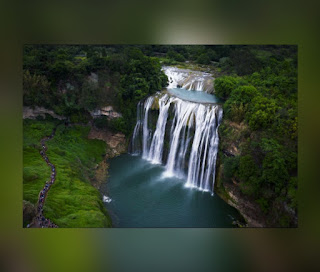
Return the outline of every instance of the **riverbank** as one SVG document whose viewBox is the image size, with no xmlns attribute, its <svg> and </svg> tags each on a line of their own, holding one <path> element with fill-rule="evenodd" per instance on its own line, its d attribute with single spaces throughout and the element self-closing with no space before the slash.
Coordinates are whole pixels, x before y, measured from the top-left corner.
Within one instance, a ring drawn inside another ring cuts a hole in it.
<svg viewBox="0 0 320 272">
<path fill-rule="evenodd" d="M 105 129 L 106 130 L 99 129 L 92 125 L 91 125 L 89 134 L 88 135 L 88 139 L 95 139 L 100 140 L 105 142 L 106 146 L 106 153 L 103 160 L 98 164 L 96 165 L 95 172 L 95 178 L 91 182 L 93 186 L 99 190 L 102 183 L 106 181 L 108 174 L 109 165 L 108 160 L 119 155 L 127 152 L 127 147 L 128 145 L 126 137 L 123 133 L 115 132 Z"/>
<path fill-rule="evenodd" d="M 241 227 L 265 227 L 266 225 L 265 220 L 262 215 L 262 211 L 258 205 L 246 196 L 242 194 L 238 185 L 232 182 L 228 183 L 222 182 L 223 165 L 218 160 L 217 167 L 217 172 L 215 186 L 215 193 L 225 202 L 229 205 L 235 208 L 239 212 L 243 219 L 234 223 Z"/>
</svg>

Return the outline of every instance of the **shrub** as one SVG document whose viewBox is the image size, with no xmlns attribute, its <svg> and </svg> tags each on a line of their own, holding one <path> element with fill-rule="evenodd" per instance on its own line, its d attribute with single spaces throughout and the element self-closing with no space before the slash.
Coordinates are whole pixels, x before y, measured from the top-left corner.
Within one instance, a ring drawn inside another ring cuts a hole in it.
<svg viewBox="0 0 320 272">
<path fill-rule="evenodd" d="M 227 182 L 231 180 L 231 179 L 234 175 L 238 168 L 239 164 L 239 157 L 225 157 L 223 163 L 223 177 L 225 182 Z"/>
<path fill-rule="evenodd" d="M 226 99 L 230 96 L 231 92 L 235 89 L 237 85 L 237 81 L 236 78 L 229 76 L 223 76 L 223 77 L 216 78 L 214 82 L 215 94 L 221 98 Z"/>
<path fill-rule="evenodd" d="M 210 64 L 210 56 L 209 58 L 208 54 L 204 53 L 205 54 L 201 54 L 197 59 L 197 63 L 206 65 Z"/>
<path fill-rule="evenodd" d="M 250 106 L 250 110 L 247 115 L 247 119 L 249 124 L 252 130 L 253 129 L 254 130 L 262 128 L 266 128 L 272 124 L 276 117 L 276 113 L 278 109 L 278 107 L 276 104 L 275 100 L 260 96 L 256 96 L 252 101 Z"/>
<path fill-rule="evenodd" d="M 256 177 L 257 175 L 257 167 L 251 155 L 245 155 L 240 158 L 239 165 L 239 172 L 238 170 L 239 177 L 241 181 L 247 181 L 252 177 Z"/>
</svg>

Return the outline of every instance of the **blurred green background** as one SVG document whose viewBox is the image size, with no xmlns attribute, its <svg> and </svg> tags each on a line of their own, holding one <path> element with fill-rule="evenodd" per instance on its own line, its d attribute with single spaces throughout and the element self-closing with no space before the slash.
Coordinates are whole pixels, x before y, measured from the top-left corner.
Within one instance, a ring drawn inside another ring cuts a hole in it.
<svg viewBox="0 0 320 272">
<path fill-rule="evenodd" d="M 0 202 L 1 208 L 0 271 L 228 271 L 302 271 L 319 269 L 318 255 L 320 235 L 318 208 L 319 204 L 318 159 L 320 131 L 318 118 L 319 114 L 319 67 L 319 1 L 242 1 L 230 0 L 211 1 L 207 0 L 187 1 L 132 1 L 118 0 L 111 3 L 94 1 L 84 4 L 67 2 L 63 6 L 56 3 L 1 1 L 1 44 L 0 53 L 1 95 L 0 100 L 1 136 L 1 179 Z M 299 227 L 295 229 L 42 229 L 22 229 L 22 46 L 26 43 L 85 44 L 292 44 L 298 44 L 299 60 Z"/>
</svg>

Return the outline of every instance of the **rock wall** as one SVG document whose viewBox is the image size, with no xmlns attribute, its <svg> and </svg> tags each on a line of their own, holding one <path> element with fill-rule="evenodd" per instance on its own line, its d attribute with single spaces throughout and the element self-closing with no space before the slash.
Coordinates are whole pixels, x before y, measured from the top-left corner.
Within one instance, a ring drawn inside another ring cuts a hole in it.
<svg viewBox="0 0 320 272">
<path fill-rule="evenodd" d="M 23 119 L 34 119 L 39 116 L 45 118 L 45 115 L 48 114 L 52 116 L 54 118 L 61 120 L 65 120 L 66 118 L 66 117 L 58 115 L 52 110 L 47 109 L 43 107 L 38 107 L 37 105 L 34 109 L 30 107 L 24 106 L 23 109 Z"/>
<path fill-rule="evenodd" d="M 101 163 L 96 166 L 95 171 L 95 178 L 92 182 L 92 184 L 95 188 L 100 189 L 101 184 L 106 181 L 106 177 L 108 176 L 108 171 L 109 165 L 107 160 L 114 157 L 127 152 L 127 140 L 124 134 L 120 133 L 116 133 L 106 130 L 100 130 L 91 125 L 91 129 L 88 135 L 88 139 L 96 139 L 103 140 L 107 145 L 106 150 L 106 154 L 104 159 Z"/>
<path fill-rule="evenodd" d="M 246 141 L 249 136 L 247 133 L 248 127 L 243 123 L 238 124 L 224 119 L 219 129 L 220 143 L 217 165 L 215 192 L 230 205 L 236 208 L 241 214 L 246 221 L 248 227 L 266 227 L 267 224 L 260 207 L 255 201 L 241 192 L 238 182 L 233 177 L 230 182 L 223 181 L 224 169 L 224 165 L 222 162 L 222 157 L 228 157 L 241 156 L 241 147 Z"/>
<path fill-rule="evenodd" d="M 110 119 L 114 119 L 117 118 L 122 117 L 122 114 L 118 112 L 116 112 L 112 106 L 107 106 L 105 107 L 100 108 L 102 109 L 97 109 L 93 111 L 90 112 L 90 113 L 93 118 L 97 118 L 102 116 L 106 116 Z"/>
</svg>

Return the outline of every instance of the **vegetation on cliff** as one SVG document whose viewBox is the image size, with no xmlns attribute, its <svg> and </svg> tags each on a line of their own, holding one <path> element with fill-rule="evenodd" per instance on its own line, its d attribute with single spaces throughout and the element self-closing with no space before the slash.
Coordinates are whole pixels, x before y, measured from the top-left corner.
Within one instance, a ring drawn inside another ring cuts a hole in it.
<svg viewBox="0 0 320 272">
<path fill-rule="evenodd" d="M 136 106 L 139 100 L 162 89 L 167 84 L 167 78 L 162 71 L 159 60 L 145 55 L 136 47 L 98 46 L 26 45 L 24 49 L 23 59 L 23 105 L 31 107 L 41 106 L 67 118 L 70 124 L 80 123 L 85 124 L 92 118 L 90 112 L 96 109 L 107 105 L 111 105 L 122 113 L 123 117 L 114 119 L 102 118 L 95 120 L 94 124 L 98 127 L 130 134 L 136 121 Z M 93 187 L 95 168 L 104 157 L 106 150 L 105 142 L 95 140 L 88 140 L 87 136 L 90 128 L 85 126 L 66 126 L 59 124 L 54 139 L 48 143 L 48 156 L 57 169 L 57 179 L 48 196 L 44 208 L 44 215 L 61 227 L 104 227 L 112 225 L 97 189 Z M 41 138 L 50 134 L 57 121 L 47 120 L 24 120 L 24 200 L 36 204 L 39 192 L 50 177 L 50 170 L 42 160 L 39 154 Z"/>
<path fill-rule="evenodd" d="M 136 108 L 138 101 L 162 89 L 167 83 L 167 78 L 161 70 L 161 65 L 172 65 L 212 72 L 215 78 L 215 94 L 224 100 L 224 118 L 219 130 L 220 135 L 219 156 L 221 179 L 217 183 L 222 187 L 227 184 L 235 184 L 242 194 L 260 206 L 268 226 L 296 226 L 297 210 L 297 91 L 297 46 L 291 46 L 197 45 L 146 45 L 88 46 L 28 45 L 24 47 L 23 62 L 23 102 L 26 107 L 42 106 L 68 118 L 71 123 L 87 123 L 91 118 L 89 112 L 106 105 L 111 105 L 124 116 L 113 121 L 106 118 L 94 119 L 95 127 L 124 132 L 128 136 L 132 133 L 136 120 Z M 58 168 L 63 169 L 56 189 L 52 188 L 45 206 L 46 217 L 54 219 L 59 226 L 85 226 L 88 222 L 83 218 L 88 218 L 96 226 L 108 225 L 107 219 L 103 219 L 104 211 L 101 207 L 96 190 L 88 189 L 92 166 L 100 161 L 104 148 L 99 142 L 93 143 L 85 141 L 86 128 L 76 126 L 63 130 L 61 125 L 57 131 L 57 137 L 48 143 L 48 153 Z M 51 121 L 24 121 L 24 199 L 35 203 L 39 191 L 50 172 L 38 153 L 40 137 L 50 133 L 55 124 Z M 91 214 L 81 203 L 86 196 L 81 193 L 88 194 L 86 206 L 91 207 L 95 212 Z M 50 198 L 50 194 L 57 194 L 57 199 Z M 89 147 L 80 150 L 80 145 Z M 64 191 L 69 190 L 68 196 Z"/>
<path fill-rule="evenodd" d="M 216 94 L 225 99 L 224 108 L 224 120 L 220 128 L 220 149 L 226 156 L 221 151 L 220 158 L 224 169 L 222 177 L 224 182 L 234 181 L 240 188 L 243 194 L 252 198 L 260 207 L 266 218 L 267 226 L 296 226 L 297 204 L 297 136 L 298 132 L 297 121 L 297 58 L 295 46 L 272 47 L 267 50 L 253 50 L 249 46 L 244 55 L 251 58 L 244 63 L 240 64 L 239 55 L 226 70 L 239 72 L 216 79 L 215 84 Z"/>
<path fill-rule="evenodd" d="M 104 227 L 111 226 L 111 222 L 102 202 L 99 191 L 92 186 L 90 181 L 94 179 L 94 170 L 97 164 L 103 160 L 106 147 L 104 142 L 99 140 L 91 140 L 87 139 L 90 127 L 78 126 L 66 127 L 58 121 L 50 120 L 46 120 L 32 120 L 28 119 L 24 120 L 23 133 L 24 138 L 23 147 L 23 161 L 24 165 L 23 172 L 23 199 L 31 203 L 36 204 L 40 190 L 43 188 L 45 181 L 50 179 L 50 169 L 39 154 L 41 148 L 40 139 L 47 135 L 50 135 L 54 127 L 57 126 L 57 130 L 53 139 L 47 142 L 48 149 L 47 153 L 50 160 L 56 167 L 57 174 L 55 183 L 48 194 L 44 207 L 44 215 L 60 227 Z"/>
<path fill-rule="evenodd" d="M 107 105 L 113 105 L 124 115 L 115 125 L 115 130 L 120 130 L 129 136 L 135 123 L 136 111 L 136 106 L 139 100 L 162 89 L 167 83 L 167 78 L 161 70 L 161 66 L 158 58 L 151 57 L 144 55 L 140 49 L 135 47 L 109 46 L 69 46 L 47 45 L 28 45 L 24 47 L 23 76 L 23 101 L 25 106 L 43 106 L 53 110 L 58 114 L 69 117 L 71 122 L 86 122 L 90 117 L 89 112 L 97 108 Z"/>
</svg>

